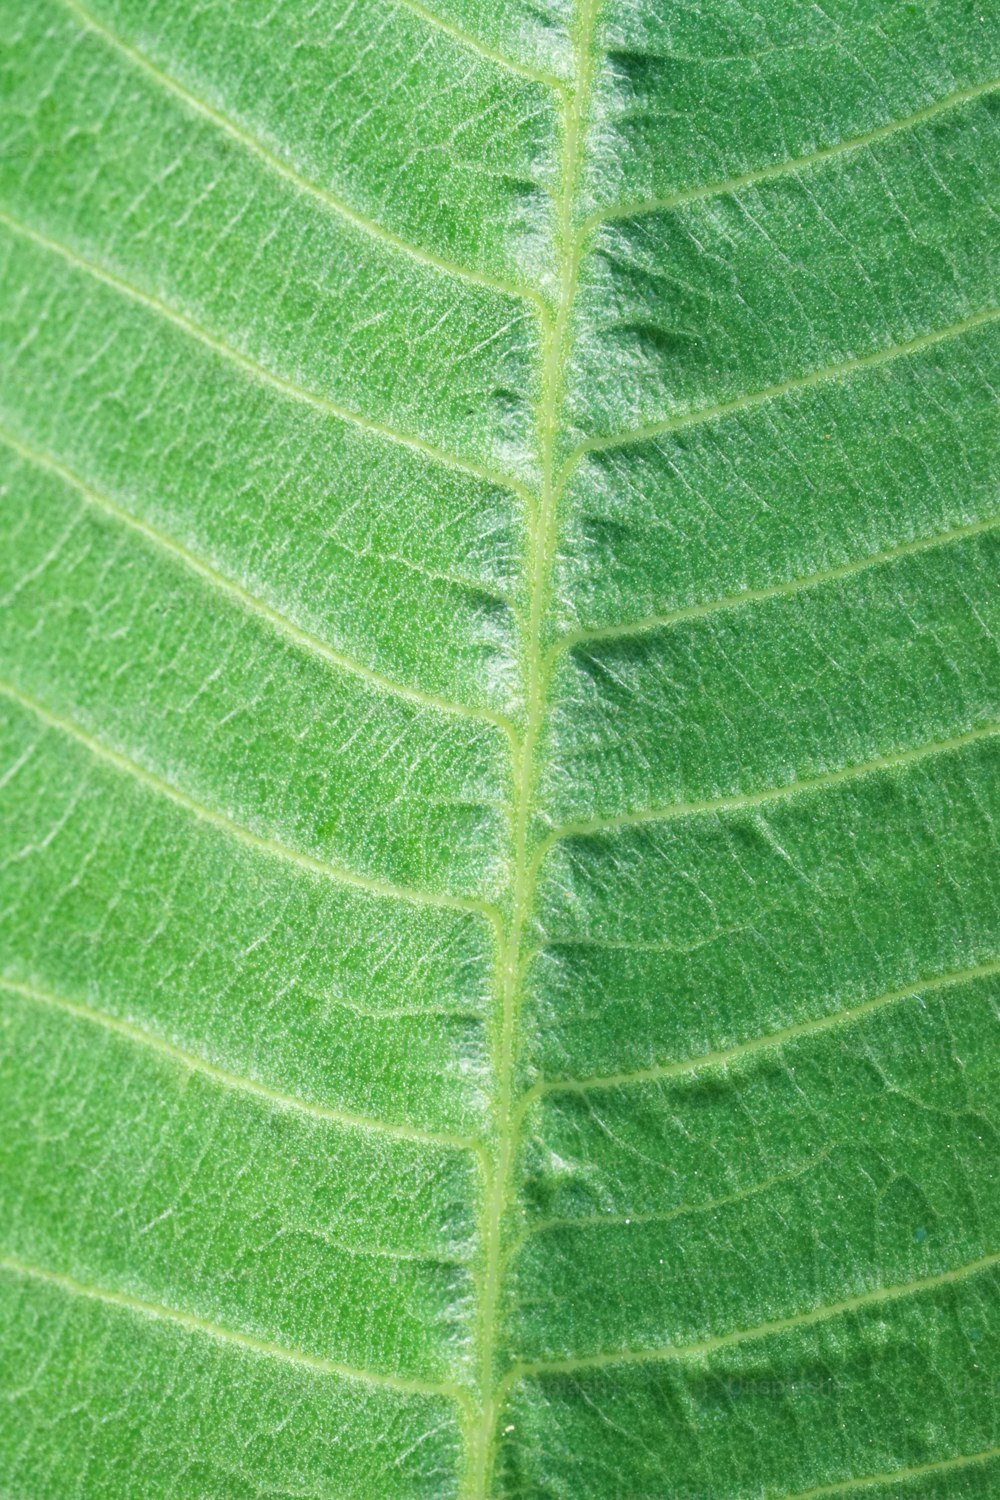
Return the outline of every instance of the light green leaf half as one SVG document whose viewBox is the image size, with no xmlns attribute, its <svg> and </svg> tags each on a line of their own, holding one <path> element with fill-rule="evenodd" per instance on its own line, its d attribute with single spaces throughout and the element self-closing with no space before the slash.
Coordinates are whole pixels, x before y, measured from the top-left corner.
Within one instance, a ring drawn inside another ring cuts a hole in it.
<svg viewBox="0 0 1000 1500">
<path fill-rule="evenodd" d="M 806 1500 L 993 1500 L 1000 1492 L 1000 341 L 1000 8 L 961 0 L 702 0 L 0 0 L 0 595 L 0 1498 L 10 1500 Z"/>
</svg>

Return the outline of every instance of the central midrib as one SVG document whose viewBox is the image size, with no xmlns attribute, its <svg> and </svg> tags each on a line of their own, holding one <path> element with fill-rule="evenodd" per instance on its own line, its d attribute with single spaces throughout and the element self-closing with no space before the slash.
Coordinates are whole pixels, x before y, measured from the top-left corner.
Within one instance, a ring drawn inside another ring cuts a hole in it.
<svg viewBox="0 0 1000 1500">
<path fill-rule="evenodd" d="M 486 1500 L 491 1492 L 501 1406 L 507 1389 L 506 1372 L 497 1370 L 505 1219 L 511 1197 L 521 1115 L 515 1093 L 519 991 L 525 936 L 533 905 L 538 863 L 530 836 L 551 658 L 544 648 L 544 626 L 548 609 L 560 490 L 559 446 L 572 313 L 582 244 L 575 211 L 581 164 L 583 136 L 593 77 L 593 33 L 600 0 L 578 0 L 574 31 L 574 78 L 560 93 L 560 165 L 554 245 L 557 270 L 556 292 L 542 316 L 542 361 L 538 417 L 541 486 L 531 516 L 528 545 L 529 603 L 522 653 L 525 690 L 525 728 L 513 743 L 512 867 L 509 907 L 497 967 L 499 1022 L 494 1049 L 494 1094 L 493 1129 L 482 1224 L 483 1267 L 479 1313 L 479 1403 L 469 1422 L 467 1494 L 470 1500 Z"/>
</svg>

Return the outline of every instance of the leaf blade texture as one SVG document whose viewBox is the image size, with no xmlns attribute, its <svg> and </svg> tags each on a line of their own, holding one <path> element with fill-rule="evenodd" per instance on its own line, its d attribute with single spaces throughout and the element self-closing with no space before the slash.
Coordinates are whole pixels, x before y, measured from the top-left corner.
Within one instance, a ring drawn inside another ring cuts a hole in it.
<svg viewBox="0 0 1000 1500">
<path fill-rule="evenodd" d="M 662 5 L 649 0 L 375 0 L 353 4 L 2 0 L 0 748 L 0 1490 L 8 1496 L 335 1497 L 339 1500 L 817 1500 L 821 1496 L 990 1497 L 1000 1485 L 997 1130 L 1000 865 L 997 153 L 1000 40 L 996 5 Z"/>
</svg>

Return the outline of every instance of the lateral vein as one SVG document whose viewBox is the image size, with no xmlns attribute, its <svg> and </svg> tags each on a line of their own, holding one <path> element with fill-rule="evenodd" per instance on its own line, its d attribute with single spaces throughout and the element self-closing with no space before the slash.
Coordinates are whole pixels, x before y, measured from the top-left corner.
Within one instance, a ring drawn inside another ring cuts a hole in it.
<svg viewBox="0 0 1000 1500">
<path fill-rule="evenodd" d="M 386 1135 L 420 1145 L 475 1153 L 481 1150 L 481 1144 L 474 1139 L 386 1121 L 376 1117 L 312 1102 L 286 1093 L 257 1079 L 236 1073 L 129 1021 L 80 1001 L 67 998 L 47 989 L 0 975 L 0 986 L 30 1001 L 58 1010 L 113 1033 L 208 1078 L 226 1090 L 255 1096 L 283 1110 L 300 1114 L 319 1121 Z"/>
<path fill-rule="evenodd" d="M 859 372 L 905 359 L 935 345 L 964 335 L 1000 319 L 1000 308 L 990 306 L 951 324 L 876 351 L 831 364 L 728 401 L 681 413 L 669 418 L 615 434 L 596 435 L 580 443 L 566 462 L 569 470 L 586 452 L 598 452 L 648 441 L 663 435 L 753 409 L 772 400 L 821 384 L 848 378 Z"/>
<path fill-rule="evenodd" d="M 780 1498 L 780 1500 L 820 1500 L 824 1497 L 847 1494 L 853 1491 L 883 1487 L 892 1484 L 900 1484 L 913 1479 L 952 1472 L 1000 1458 L 1000 1446 L 973 1453 L 908 1466 L 896 1470 L 824 1484 Z"/>
<path fill-rule="evenodd" d="M 831 1155 L 837 1143 L 831 1142 L 808 1160 L 794 1167 L 776 1173 L 743 1189 L 699 1203 L 682 1203 L 669 1210 L 633 1213 L 618 1212 L 577 1217 L 562 1216 L 536 1220 L 528 1225 L 522 1235 L 508 1248 L 508 1259 L 512 1258 L 538 1236 L 551 1233 L 600 1230 L 610 1227 L 627 1227 L 671 1223 L 679 1219 L 717 1212 L 721 1208 L 750 1200 L 776 1186 L 792 1181 L 812 1171 Z"/>
<path fill-rule="evenodd" d="M 986 1255 L 964 1265 L 938 1274 L 893 1286 L 876 1288 L 806 1311 L 694 1342 L 651 1349 L 627 1350 L 519 1363 L 511 1373 L 514 1379 L 596 1369 L 614 1365 L 680 1361 L 700 1361 L 720 1350 L 819 1324 L 843 1315 L 892 1302 L 964 1281 L 1000 1266 L 1000 1252 Z"/>
<path fill-rule="evenodd" d="M 541 295 L 531 288 L 520 286 L 475 270 L 425 250 L 355 209 L 348 203 L 306 176 L 242 125 L 193 91 L 96 17 L 78 0 L 62 0 L 62 4 L 84 26 L 98 35 L 136 67 L 142 70 L 160 86 L 238 142 L 305 195 L 312 197 L 357 229 L 427 267 L 451 277 L 538 306 L 542 304 Z"/>
<path fill-rule="evenodd" d="M 529 1103 L 542 1096 L 561 1093 L 588 1094 L 592 1092 L 637 1086 L 693 1076 L 707 1069 L 723 1069 L 760 1053 L 770 1053 L 800 1039 L 849 1026 L 887 1007 L 940 990 L 956 987 L 1000 974 L 1000 960 L 991 960 L 976 965 L 915 981 L 888 991 L 855 1005 L 837 1010 L 728 1047 L 672 1062 L 583 1079 L 567 1078 L 545 1079 L 534 1086 Z"/>
<path fill-rule="evenodd" d="M 566 634 L 553 648 L 554 654 L 590 644 L 636 635 L 707 617 L 719 612 L 738 610 L 779 597 L 790 596 L 888 564 L 897 560 L 993 531 L 1000 527 L 1000 515 L 993 515 L 976 521 L 961 524 L 933 534 L 912 539 L 880 552 L 770 585 L 671 610 L 639 620 L 574 631 Z"/>
<path fill-rule="evenodd" d="M 471 52 L 531 81 L 543 84 L 561 94 L 565 89 L 565 82 L 555 74 L 536 69 L 515 60 L 484 43 L 459 27 L 448 22 L 433 12 L 419 0 L 394 0 L 398 6 L 409 11 L 420 18 L 429 26 L 447 35 Z"/>
<path fill-rule="evenodd" d="M 232 837 L 264 852 L 296 864 L 320 876 L 382 896 L 411 904 L 461 910 L 484 916 L 494 923 L 499 919 L 494 908 L 477 900 L 421 890 L 366 876 L 294 849 L 253 831 L 224 814 L 208 807 L 119 751 L 101 742 L 72 720 L 51 710 L 10 683 L 0 680 L 0 693 L 54 729 L 77 740 L 95 756 L 179 805 L 199 819 L 219 828 Z"/>
<path fill-rule="evenodd" d="M 228 1345 L 236 1345 L 253 1353 L 328 1375 L 388 1388 L 412 1395 L 446 1397 L 465 1405 L 469 1394 L 453 1383 L 423 1381 L 355 1367 L 276 1344 L 217 1324 L 207 1319 L 129 1294 L 84 1283 L 72 1276 L 35 1265 L 13 1255 L 5 1255 L 0 1258 L 0 1269 L 18 1277 L 38 1281 L 55 1286 L 70 1295 L 89 1299 L 158 1321 L 169 1323 Z"/>
<path fill-rule="evenodd" d="M 406 685 L 384 675 L 339 651 L 218 570 L 215 566 L 162 530 L 136 516 L 106 494 L 98 490 L 55 457 L 27 443 L 0 424 L 0 441 L 30 463 L 52 473 L 74 489 L 93 506 L 141 535 L 159 549 L 168 553 L 220 591 L 231 596 L 250 612 L 261 617 L 294 643 L 385 693 L 452 716 L 495 725 L 511 735 L 514 726 L 502 715 L 468 706 Z"/>
<path fill-rule="evenodd" d="M 993 79 L 956 90 L 905 116 L 895 119 L 861 134 L 792 158 L 787 158 L 730 178 L 678 191 L 660 198 L 619 204 L 596 212 L 586 221 L 588 231 L 601 223 L 671 210 L 692 203 L 737 192 L 744 188 L 818 167 L 837 157 L 865 148 L 903 131 L 912 129 L 956 108 L 1000 89 L 1000 79 Z"/>
<path fill-rule="evenodd" d="M 68 263 L 174 325 L 262 383 L 297 401 L 307 404 L 343 422 L 420 454 L 444 468 L 459 472 L 505 489 L 529 501 L 533 498 L 526 486 L 512 477 L 465 460 L 414 435 L 407 434 L 322 396 L 271 370 L 252 357 L 238 350 L 153 294 L 144 291 L 112 272 L 85 257 L 71 247 L 25 224 L 5 210 L 0 210 L 0 224 L 46 251 L 59 256 Z"/>
<path fill-rule="evenodd" d="M 930 742 L 897 752 L 874 757 L 868 760 L 813 777 L 758 791 L 677 803 L 661 808 L 641 809 L 613 816 L 571 822 L 553 829 L 540 849 L 541 858 L 554 845 L 569 838 L 607 833 L 644 824 L 667 822 L 687 817 L 736 812 L 817 792 L 876 773 L 910 765 L 930 757 L 952 753 L 974 743 L 995 736 L 1000 730 L 999 722 L 986 724 L 939 741 Z"/>
</svg>

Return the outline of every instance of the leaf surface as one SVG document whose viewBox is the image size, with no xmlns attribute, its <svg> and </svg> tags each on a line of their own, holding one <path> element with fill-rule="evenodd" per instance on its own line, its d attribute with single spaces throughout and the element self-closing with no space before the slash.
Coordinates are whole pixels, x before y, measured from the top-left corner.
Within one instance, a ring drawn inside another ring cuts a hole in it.
<svg viewBox="0 0 1000 1500">
<path fill-rule="evenodd" d="M 998 187 L 1000 13 L 995 5 L 564 0 L 282 0 L 1 0 L 0 643 L 0 1493 L 9 1498 L 404 1500 L 818 1500 L 822 1495 L 987 1500 L 1000 1489 L 999 864 L 1000 605 Z"/>
</svg>

